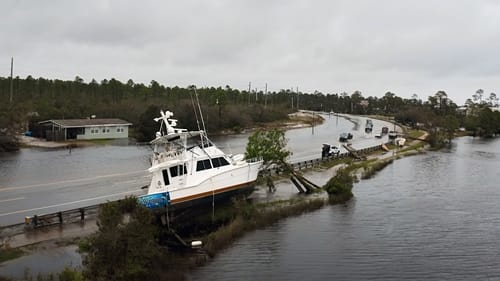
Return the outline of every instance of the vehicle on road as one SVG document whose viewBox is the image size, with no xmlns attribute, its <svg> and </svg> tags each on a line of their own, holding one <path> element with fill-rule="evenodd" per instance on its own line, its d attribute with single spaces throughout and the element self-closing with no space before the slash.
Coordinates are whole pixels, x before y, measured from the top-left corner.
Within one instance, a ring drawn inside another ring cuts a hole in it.
<svg viewBox="0 0 500 281">
<path fill-rule="evenodd" d="M 322 149 L 322 157 L 326 157 L 337 156 L 340 154 L 340 150 L 338 147 L 330 145 L 331 144 L 324 143 Z"/>
<path fill-rule="evenodd" d="M 397 137 L 398 133 L 395 131 L 391 131 L 388 133 L 389 139 L 395 139 Z"/>
<path fill-rule="evenodd" d="M 371 119 L 367 119 L 366 122 L 365 129 L 365 133 L 371 133 L 373 129 L 373 123 Z"/>
<path fill-rule="evenodd" d="M 341 133 L 339 137 L 339 141 L 342 142 L 346 142 L 354 137 L 353 136 L 351 133 Z"/>
<path fill-rule="evenodd" d="M 381 133 L 384 134 L 388 134 L 389 130 L 388 127 L 382 127 Z"/>
<path fill-rule="evenodd" d="M 405 145 L 406 139 L 402 137 L 398 137 L 394 139 L 394 144 L 400 147 L 403 147 Z"/>
</svg>

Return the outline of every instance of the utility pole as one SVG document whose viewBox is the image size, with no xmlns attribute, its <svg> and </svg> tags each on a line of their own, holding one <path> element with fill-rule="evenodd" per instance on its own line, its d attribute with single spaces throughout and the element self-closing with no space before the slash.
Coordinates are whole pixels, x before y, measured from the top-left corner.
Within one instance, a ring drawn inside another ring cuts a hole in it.
<svg viewBox="0 0 500 281">
<path fill-rule="evenodd" d="M 296 87 L 297 99 L 297 103 L 296 101 L 297 105 L 297 109 L 299 110 L 299 94 L 298 87 Z"/>
<path fill-rule="evenodd" d="M 11 65 L 10 82 L 10 96 L 9 100 L 10 104 L 12 104 L 13 96 L 13 57 L 11 57 Z"/>
<path fill-rule="evenodd" d="M 248 105 L 250 105 L 250 98 L 251 86 L 251 82 L 249 82 L 248 95 Z"/>
<path fill-rule="evenodd" d="M 312 135 L 314 135 L 314 131 L 315 119 L 314 111 L 312 111 Z"/>
<path fill-rule="evenodd" d="M 267 82 L 265 85 L 265 93 L 264 97 L 265 101 L 265 108 L 267 108 Z"/>
<path fill-rule="evenodd" d="M 259 89 L 255 88 L 255 98 L 256 104 L 258 101 L 258 90 Z"/>
</svg>

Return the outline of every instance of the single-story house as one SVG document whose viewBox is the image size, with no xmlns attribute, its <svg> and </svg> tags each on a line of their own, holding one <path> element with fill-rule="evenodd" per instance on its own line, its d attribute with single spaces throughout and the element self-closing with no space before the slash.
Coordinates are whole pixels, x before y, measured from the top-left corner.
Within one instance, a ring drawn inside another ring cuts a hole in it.
<svg viewBox="0 0 500 281">
<path fill-rule="evenodd" d="M 101 139 L 109 139 L 128 138 L 128 128 L 133 124 L 123 120 L 115 118 L 109 119 L 102 119 L 91 118 L 87 119 L 77 119 L 47 120 L 38 123 L 42 129 L 41 130 L 41 136 L 50 141 L 80 140 Z"/>
</svg>

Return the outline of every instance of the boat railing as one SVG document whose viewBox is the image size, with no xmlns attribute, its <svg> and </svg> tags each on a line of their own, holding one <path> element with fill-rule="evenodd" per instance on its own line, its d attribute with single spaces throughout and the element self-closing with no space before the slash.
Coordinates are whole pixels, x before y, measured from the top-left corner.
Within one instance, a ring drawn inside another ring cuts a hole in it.
<svg viewBox="0 0 500 281">
<path fill-rule="evenodd" d="M 253 158 L 247 159 L 245 160 L 249 163 L 254 163 L 262 161 L 264 159 L 261 157 L 255 157 Z"/>
<path fill-rule="evenodd" d="M 160 163 L 165 161 L 168 160 L 179 158 L 183 153 L 183 151 L 177 150 L 173 151 L 170 151 L 162 152 L 155 154 L 155 160 L 156 160 Z"/>
</svg>

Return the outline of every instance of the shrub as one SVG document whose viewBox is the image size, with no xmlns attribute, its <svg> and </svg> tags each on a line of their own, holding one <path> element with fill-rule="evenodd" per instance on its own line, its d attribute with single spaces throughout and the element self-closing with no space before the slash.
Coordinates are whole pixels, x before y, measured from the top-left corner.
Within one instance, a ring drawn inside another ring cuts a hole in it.
<svg viewBox="0 0 500 281">
<path fill-rule="evenodd" d="M 353 196 L 352 192 L 353 182 L 354 184 L 354 179 L 350 174 L 348 170 L 344 169 L 340 169 L 335 176 L 330 179 L 323 188 L 324 188 L 330 196 L 342 196 L 348 199 Z"/>
</svg>

